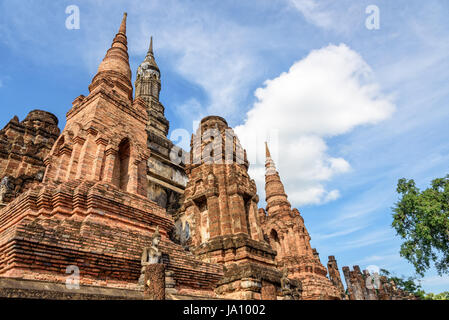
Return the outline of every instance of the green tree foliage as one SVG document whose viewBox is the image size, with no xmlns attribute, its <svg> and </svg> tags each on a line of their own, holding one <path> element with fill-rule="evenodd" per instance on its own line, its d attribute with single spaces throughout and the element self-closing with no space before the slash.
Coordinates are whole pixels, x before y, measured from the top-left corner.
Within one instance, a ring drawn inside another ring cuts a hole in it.
<svg viewBox="0 0 449 320">
<path fill-rule="evenodd" d="M 401 256 L 405 258 L 414 265 L 416 271 L 421 277 L 431 266 L 432 261 L 440 275 L 445 274 L 449 274 L 449 175 L 445 177 L 433 180 L 430 188 L 420 191 L 416 186 L 414 180 L 400 179 L 397 186 L 397 191 L 400 195 L 400 199 L 393 208 L 394 213 L 392 226 L 396 230 L 397 234 L 404 239 L 400 252 Z"/>
<path fill-rule="evenodd" d="M 431 293 L 427 294 L 424 294 L 423 299 L 426 300 L 449 300 L 449 292 L 441 292 L 443 293 L 435 294 Z"/>
</svg>

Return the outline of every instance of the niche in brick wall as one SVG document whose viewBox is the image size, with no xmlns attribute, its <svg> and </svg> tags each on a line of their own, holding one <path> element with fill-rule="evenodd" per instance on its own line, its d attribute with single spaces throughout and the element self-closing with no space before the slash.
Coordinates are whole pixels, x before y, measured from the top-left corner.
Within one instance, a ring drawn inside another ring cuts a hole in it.
<svg viewBox="0 0 449 320">
<path fill-rule="evenodd" d="M 201 236 L 201 243 L 205 243 L 206 242 L 210 239 L 209 220 L 209 215 L 208 211 L 207 200 L 205 197 L 201 197 L 195 201 L 195 204 L 198 210 L 199 214 L 199 218 L 200 225 L 198 226 L 200 231 L 199 233 Z"/>
<path fill-rule="evenodd" d="M 275 249 L 279 256 L 280 250 L 281 252 L 281 247 L 280 240 L 278 234 L 276 230 L 272 229 L 270 233 L 269 240 L 271 247 Z"/>
<path fill-rule="evenodd" d="M 128 139 L 123 139 L 119 146 L 119 151 L 118 158 L 119 162 L 118 164 L 119 184 L 119 188 L 122 190 L 127 191 L 128 184 L 129 180 L 129 175 L 130 153 L 130 144 Z"/>
<path fill-rule="evenodd" d="M 245 213 L 245 215 L 247 227 L 247 231 L 250 236 L 251 234 L 251 228 L 250 221 L 249 217 L 251 208 L 252 201 L 252 197 L 244 195 Z"/>
</svg>

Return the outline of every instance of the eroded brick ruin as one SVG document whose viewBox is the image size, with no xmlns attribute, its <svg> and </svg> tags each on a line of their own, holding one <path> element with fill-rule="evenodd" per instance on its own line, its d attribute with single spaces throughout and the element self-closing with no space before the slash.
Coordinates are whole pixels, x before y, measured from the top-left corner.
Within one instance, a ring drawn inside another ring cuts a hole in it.
<svg viewBox="0 0 449 320">
<path fill-rule="evenodd" d="M 43 161 L 49 153 L 60 133 L 58 126 L 58 120 L 53 114 L 43 111 L 35 110 L 30 112 L 26 118 L 20 122 L 17 117 L 12 118 L 6 126 L 0 132 L 0 175 L 1 179 L 0 188 L 0 208 L 4 206 L 22 193 L 42 182 L 46 167 Z"/>
<path fill-rule="evenodd" d="M 310 246 L 311 239 L 299 210 L 292 208 L 267 146 L 266 163 L 266 209 L 258 208 L 259 199 L 255 183 L 248 174 L 249 163 L 237 137 L 222 117 L 210 116 L 202 120 L 197 132 L 192 138 L 190 159 L 172 160 L 171 152 L 183 154 L 168 138 L 169 122 L 165 117 L 165 109 L 159 100 L 161 74 L 154 57 L 152 38 L 148 53 L 137 71 L 134 97 L 127 45 L 125 13 L 121 26 L 90 85 L 88 95 L 76 98 L 67 114 L 67 124 L 60 134 L 57 117 L 44 111 L 32 111 L 21 123 L 15 116 L 0 133 L 0 273 L 0 297 L 12 297 L 66 299 L 143 299 L 147 290 L 139 285 L 142 249 L 148 245 L 155 230 L 161 235 L 162 266 L 154 266 L 146 270 L 145 278 L 154 278 L 152 284 L 163 284 L 166 290 L 151 295 L 171 299 L 306 299 L 361 299 L 391 296 L 394 290 L 384 285 L 376 297 L 361 287 L 362 280 L 360 272 L 351 273 L 344 268 L 349 294 L 346 296 L 335 257 L 330 257 L 327 270 L 321 262 L 317 251 Z M 79 288 L 74 291 L 66 287 L 68 272 L 74 267 L 79 269 Z M 152 270 L 165 270 L 165 279 Z"/>
<path fill-rule="evenodd" d="M 361 271 L 360 266 L 354 266 L 352 272 L 349 267 L 343 267 L 343 271 L 347 285 L 348 297 L 351 300 L 418 300 L 418 297 L 397 287 L 393 280 L 389 280 L 384 276 L 380 276 L 376 273 L 371 273 L 367 270 Z"/>
</svg>

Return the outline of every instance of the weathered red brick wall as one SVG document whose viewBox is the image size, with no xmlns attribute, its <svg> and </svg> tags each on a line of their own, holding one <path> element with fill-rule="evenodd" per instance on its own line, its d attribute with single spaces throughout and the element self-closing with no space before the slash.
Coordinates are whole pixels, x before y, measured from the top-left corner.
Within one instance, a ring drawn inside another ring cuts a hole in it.
<svg viewBox="0 0 449 320">
<path fill-rule="evenodd" d="M 184 201 L 179 215 L 185 225 L 187 221 L 191 227 L 191 243 L 193 247 L 198 247 L 215 240 L 220 241 L 221 237 L 241 235 L 246 235 L 247 239 L 258 241 L 270 251 L 263 240 L 257 209 L 258 197 L 255 182 L 248 175 L 248 163 L 243 150 L 240 146 L 237 138 L 226 137 L 234 132 L 229 128 L 225 120 L 219 117 L 208 117 L 202 120 L 201 126 L 192 141 L 191 164 L 186 167 L 189 181 L 184 194 Z M 227 164 L 225 145 L 229 138 L 233 147 L 231 151 L 231 161 Z M 207 130 L 216 130 L 217 136 L 212 138 L 205 137 Z"/>
<path fill-rule="evenodd" d="M 264 300 L 277 300 L 277 289 L 275 285 L 267 281 L 262 281 L 261 295 L 261 299 Z"/>
<path fill-rule="evenodd" d="M 25 191 L 38 184 L 42 181 L 44 175 L 45 169 L 44 159 L 49 153 L 53 145 L 60 133 L 58 126 L 58 119 L 53 114 L 39 110 L 35 110 L 30 112 L 24 120 L 20 122 L 18 118 L 14 117 L 0 132 L 0 205 L 9 202 Z"/>
<path fill-rule="evenodd" d="M 145 291 L 144 289 L 145 298 L 151 300 L 165 300 L 166 297 L 165 292 L 166 291 L 165 284 L 165 266 L 162 264 L 153 264 L 146 267 L 145 274 Z"/>
<path fill-rule="evenodd" d="M 173 222 L 164 210 L 150 201 L 136 196 L 132 199 L 127 194 L 115 189 L 109 190 L 107 186 L 82 183 L 77 188 L 65 185 L 43 186 L 27 192 L 0 212 L 0 276 L 64 282 L 67 276 L 66 271 L 67 266 L 74 265 L 80 268 L 81 283 L 117 287 L 136 288 L 140 270 L 140 259 L 143 248 L 151 242 L 150 238 L 157 224 L 163 237 L 161 248 L 164 255 L 162 259 L 168 270 L 174 271 L 177 287 L 181 292 L 185 289 L 213 292 L 216 283 L 223 275 L 222 266 L 200 262 L 181 247 L 168 240 L 167 232 L 173 227 Z"/>
<path fill-rule="evenodd" d="M 180 224 L 190 226 L 190 239 L 185 243 L 195 255 L 203 261 L 226 265 L 224 276 L 219 282 L 216 292 L 220 297 L 236 299 L 261 299 L 262 280 L 267 287 L 270 283 L 276 290 L 280 289 L 280 280 L 282 273 L 275 267 L 275 252 L 264 239 L 257 209 L 258 198 L 255 182 L 248 175 L 249 164 L 246 158 L 246 153 L 241 147 L 238 139 L 222 117 L 210 116 L 202 120 L 200 128 L 192 138 L 191 163 L 185 167 L 189 180 L 185 191 L 183 204 L 178 215 Z M 264 296 L 269 294 L 264 290 Z"/>
<path fill-rule="evenodd" d="M 341 294 L 341 298 L 344 299 L 346 298 L 345 289 L 343 284 L 338 266 L 337 261 L 334 256 L 329 256 L 328 259 L 328 266 L 327 266 L 329 274 L 329 278 L 335 287 L 338 289 Z"/>
</svg>

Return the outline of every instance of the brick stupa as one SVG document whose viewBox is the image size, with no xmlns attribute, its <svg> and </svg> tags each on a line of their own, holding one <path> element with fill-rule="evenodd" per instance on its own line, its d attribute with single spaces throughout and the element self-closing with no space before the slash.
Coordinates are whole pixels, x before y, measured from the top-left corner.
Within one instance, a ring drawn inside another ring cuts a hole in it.
<svg viewBox="0 0 449 320">
<path fill-rule="evenodd" d="M 303 299 L 307 300 L 326 299 L 340 299 L 341 295 L 338 289 L 327 277 L 327 270 L 321 263 L 317 251 L 311 248 L 310 242 L 311 238 L 304 223 L 304 220 L 300 213 L 297 209 L 292 209 L 282 182 L 271 155 L 267 143 L 266 146 L 266 173 L 265 178 L 266 206 L 266 210 L 260 209 L 260 216 L 264 233 L 267 237 L 270 244 L 277 252 L 276 260 L 279 268 L 286 269 L 290 277 L 298 279 L 302 282 L 303 290 Z"/>
</svg>

